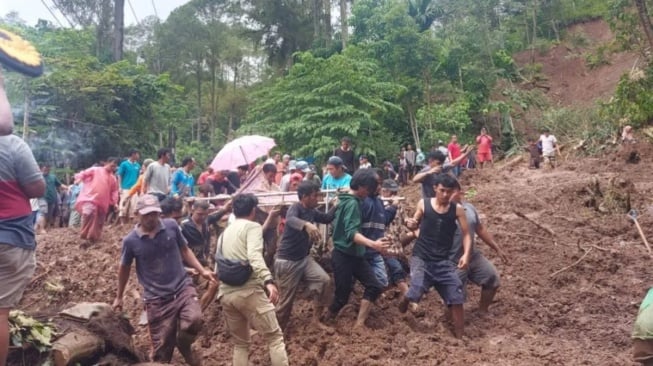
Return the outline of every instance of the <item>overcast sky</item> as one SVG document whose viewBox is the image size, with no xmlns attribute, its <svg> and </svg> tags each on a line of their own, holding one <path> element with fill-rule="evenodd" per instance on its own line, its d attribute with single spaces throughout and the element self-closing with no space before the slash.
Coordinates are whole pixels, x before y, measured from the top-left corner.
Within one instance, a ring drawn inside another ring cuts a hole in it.
<svg viewBox="0 0 653 366">
<path fill-rule="evenodd" d="M 55 24 L 58 24 L 46 7 L 46 5 L 52 10 L 61 23 L 67 26 L 66 20 L 64 18 L 54 5 L 53 0 L 17 0 L 13 1 L 5 0 L 0 0 L 0 15 L 4 16 L 11 11 L 17 11 L 22 19 L 26 21 L 28 25 L 33 26 L 41 18 L 51 21 Z M 170 12 L 179 6 L 188 2 L 190 0 L 129 0 L 134 9 L 133 13 L 130 7 L 128 1 L 125 1 L 125 25 L 131 25 L 137 23 L 134 12 L 139 21 L 150 15 L 155 15 L 154 5 L 158 14 L 162 21 L 166 19 Z"/>
</svg>

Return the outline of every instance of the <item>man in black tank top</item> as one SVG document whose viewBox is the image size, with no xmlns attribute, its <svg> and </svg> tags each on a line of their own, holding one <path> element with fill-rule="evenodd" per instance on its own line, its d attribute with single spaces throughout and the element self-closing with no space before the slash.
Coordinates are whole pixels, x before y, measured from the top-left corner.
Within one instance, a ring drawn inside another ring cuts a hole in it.
<svg viewBox="0 0 653 366">
<path fill-rule="evenodd" d="M 437 197 L 421 200 L 412 219 L 407 219 L 407 227 L 412 230 L 419 228 L 419 235 L 415 244 L 410 262 L 410 274 L 411 280 L 409 290 L 400 303 L 399 308 L 401 312 L 406 312 L 409 303 L 417 304 L 423 295 L 430 287 L 434 287 L 450 309 L 454 327 L 454 335 L 458 338 L 463 336 L 464 315 L 463 306 L 464 300 L 463 285 L 456 272 L 455 264 L 449 260 L 449 253 L 453 245 L 458 221 L 462 235 L 464 252 L 459 261 L 458 268 L 462 269 L 466 268 L 469 262 L 471 251 L 471 239 L 464 209 L 450 201 L 458 182 L 451 175 L 441 174 L 434 185 Z"/>
</svg>

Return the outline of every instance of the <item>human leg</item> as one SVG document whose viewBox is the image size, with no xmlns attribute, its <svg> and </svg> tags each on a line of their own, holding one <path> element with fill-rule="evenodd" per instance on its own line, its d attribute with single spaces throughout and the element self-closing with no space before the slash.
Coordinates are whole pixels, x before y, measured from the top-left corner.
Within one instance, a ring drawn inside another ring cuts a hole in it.
<svg viewBox="0 0 653 366">
<path fill-rule="evenodd" d="M 387 266 L 391 284 L 395 284 L 400 290 L 402 295 L 406 294 L 408 290 L 408 286 L 406 282 L 406 274 L 404 270 L 400 261 L 396 258 L 385 258 L 385 263 Z"/>
<path fill-rule="evenodd" d="M 334 276 L 335 290 L 334 298 L 329 308 L 330 317 L 334 319 L 337 314 L 347 303 L 352 289 L 353 281 L 353 262 L 355 258 L 347 255 L 337 250 L 332 250 L 332 264 Z"/>
<path fill-rule="evenodd" d="M 376 301 L 381 294 L 385 286 L 380 282 L 375 271 L 366 259 L 360 258 L 357 265 L 353 266 L 354 273 L 354 277 L 358 279 L 364 287 L 364 292 L 356 322 L 354 326 L 356 328 L 364 326 L 364 324 L 368 316 L 371 309 L 371 304 Z M 381 257 L 381 264 L 384 264 Z M 385 272 L 385 267 L 382 268 Z M 387 280 L 387 273 L 386 275 L 386 282 Z"/>
<path fill-rule="evenodd" d="M 219 283 L 215 282 L 209 282 L 206 290 L 203 294 L 200 300 L 200 304 L 202 312 L 205 312 L 208 308 L 215 298 L 219 287 Z"/>
<path fill-rule="evenodd" d="M 245 298 L 252 290 L 247 293 L 240 291 L 223 295 L 220 301 L 222 305 L 222 310 L 228 330 L 234 344 L 233 357 L 232 362 L 233 366 L 248 366 L 248 362 L 250 339 L 250 323 L 247 316 L 247 309 L 245 309 Z"/>
<path fill-rule="evenodd" d="M 274 306 L 270 301 L 265 293 L 262 289 L 257 289 L 252 295 L 248 296 L 246 308 L 248 310 L 250 321 L 255 330 L 259 332 L 268 345 L 272 366 L 286 366 L 289 364 L 282 331 L 277 320 Z"/>
<path fill-rule="evenodd" d="M 454 336 L 458 338 L 462 337 L 464 326 L 464 312 L 463 308 L 464 300 L 464 295 L 462 283 L 456 271 L 453 263 L 447 260 L 433 262 L 429 262 L 425 271 L 432 277 L 436 289 L 447 306 L 449 307 L 454 328 Z"/>
<path fill-rule="evenodd" d="M 427 288 L 425 269 L 425 262 L 420 258 L 416 256 L 412 256 L 410 260 L 410 274 L 411 276 L 410 285 L 407 292 L 402 299 L 399 305 L 399 309 L 402 313 L 407 311 L 409 303 L 418 303 Z"/>
<path fill-rule="evenodd" d="M 481 253 L 475 251 L 472 255 L 468 268 L 468 277 L 471 282 L 481 286 L 481 296 L 479 306 L 479 311 L 483 313 L 487 313 L 497 291 L 500 285 L 500 280 L 498 272 L 495 266 Z"/>
<path fill-rule="evenodd" d="M 372 253 L 366 253 L 364 258 L 371 268 L 374 275 L 383 288 L 387 287 L 389 283 L 388 276 L 384 260 L 381 254 L 377 252 Z"/>
<path fill-rule="evenodd" d="M 103 227 L 106 221 L 107 213 L 102 211 L 98 208 L 96 208 L 95 212 L 91 220 L 91 227 L 87 237 L 90 242 L 96 242 L 100 239 Z"/>
<path fill-rule="evenodd" d="M 19 303 L 24 291 L 32 276 L 36 265 L 35 254 L 33 250 L 28 250 L 5 244 L 0 244 L 0 366 L 5 365 L 9 347 L 9 327 L 8 323 L 9 311 Z"/>
<path fill-rule="evenodd" d="M 197 297 L 197 293 L 194 287 L 189 286 L 181 292 L 176 301 L 179 307 L 179 326 L 177 334 L 177 347 L 187 363 L 192 366 L 196 366 L 200 365 L 201 358 L 192 352 L 192 344 L 195 340 L 201 329 L 203 324 L 201 307 Z"/>
<path fill-rule="evenodd" d="M 274 260 L 274 272 L 276 277 L 276 281 L 279 289 L 279 301 L 276 308 L 276 315 L 280 326 L 285 331 L 289 320 L 297 290 L 304 273 L 307 263 L 307 258 L 299 261 L 294 261 L 279 259 Z"/>
<path fill-rule="evenodd" d="M 151 344 L 150 357 L 153 362 L 170 362 L 173 354 L 176 342 L 176 336 L 178 324 L 178 307 L 174 300 L 170 299 L 165 301 L 157 301 L 147 302 L 145 306 L 148 322 L 148 329 L 150 336 Z"/>
<path fill-rule="evenodd" d="M 328 298 L 329 294 L 328 291 L 331 287 L 331 280 L 329 276 L 326 272 L 312 257 L 307 257 L 307 264 L 304 270 L 304 279 L 310 292 L 314 295 L 314 319 L 318 320 L 328 302 Z"/>
</svg>

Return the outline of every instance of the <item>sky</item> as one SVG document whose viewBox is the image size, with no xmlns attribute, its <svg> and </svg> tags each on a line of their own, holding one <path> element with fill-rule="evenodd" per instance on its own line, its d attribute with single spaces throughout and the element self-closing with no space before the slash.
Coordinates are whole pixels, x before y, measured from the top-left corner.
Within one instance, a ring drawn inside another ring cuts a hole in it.
<svg viewBox="0 0 653 366">
<path fill-rule="evenodd" d="M 11 11 L 17 11 L 21 19 L 25 20 L 28 25 L 32 26 L 36 24 L 39 19 L 45 19 L 57 24 L 57 22 L 47 9 L 46 5 L 52 10 L 61 23 L 67 26 L 66 20 L 56 8 L 52 0 L 18 0 L 14 1 L 0 0 L 0 16 L 4 16 Z M 147 16 L 155 14 L 154 6 L 159 17 L 164 21 L 172 10 L 188 2 L 190 0 L 125 0 L 125 25 L 132 25 L 137 23 L 136 19 L 141 20 Z M 133 13 L 129 5 L 129 1 L 133 7 Z"/>
</svg>

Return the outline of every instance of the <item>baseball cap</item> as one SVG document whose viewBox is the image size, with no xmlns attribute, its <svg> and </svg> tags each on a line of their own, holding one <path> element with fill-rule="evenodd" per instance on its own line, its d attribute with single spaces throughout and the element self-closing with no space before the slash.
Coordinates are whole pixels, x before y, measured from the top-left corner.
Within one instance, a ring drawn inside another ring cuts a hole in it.
<svg viewBox="0 0 653 366">
<path fill-rule="evenodd" d="M 341 166 L 345 163 L 343 161 L 340 157 L 336 156 L 332 156 L 328 159 L 327 163 L 328 165 Z"/>
<path fill-rule="evenodd" d="M 298 163 L 294 160 L 290 160 L 288 164 L 288 169 L 291 170 L 295 170 L 297 169 L 296 164 Z"/>
<path fill-rule="evenodd" d="M 359 156 L 359 160 L 368 159 L 367 155 L 363 155 L 365 154 Z"/>
<path fill-rule="evenodd" d="M 310 172 L 311 170 L 308 163 L 304 161 L 298 161 L 296 164 L 296 169 L 306 173 Z"/>
<path fill-rule="evenodd" d="M 385 179 L 382 184 L 382 189 L 386 189 L 392 192 L 398 192 L 399 187 L 397 183 L 394 180 L 390 179 Z"/>
<path fill-rule="evenodd" d="M 141 196 L 138 201 L 136 207 L 137 212 L 141 215 L 145 215 L 154 212 L 162 212 L 159 201 L 155 196 L 148 194 L 144 194 L 146 195 Z"/>
</svg>

